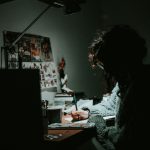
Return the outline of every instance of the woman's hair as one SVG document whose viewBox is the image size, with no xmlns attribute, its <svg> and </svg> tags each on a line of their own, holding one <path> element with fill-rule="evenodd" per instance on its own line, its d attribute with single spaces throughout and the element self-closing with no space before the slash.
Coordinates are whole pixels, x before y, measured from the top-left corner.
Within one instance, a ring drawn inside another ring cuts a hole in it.
<svg viewBox="0 0 150 150">
<path fill-rule="evenodd" d="M 142 62 L 144 57 L 146 56 L 147 50 L 146 46 L 144 45 L 146 44 L 144 39 L 133 29 L 130 26 L 126 25 L 116 25 L 107 28 L 103 30 L 98 30 L 98 33 L 97 31 L 96 36 L 89 47 L 89 54 L 93 53 L 93 64 L 95 64 L 99 61 L 103 62 L 105 66 L 106 65 L 108 61 L 111 66 L 106 66 L 109 67 L 123 67 L 132 65 L 137 64 Z"/>
<path fill-rule="evenodd" d="M 139 67 L 143 62 L 143 58 L 146 56 L 147 52 L 146 43 L 144 39 L 133 29 L 130 26 L 126 25 L 114 25 L 114 26 L 106 28 L 103 30 L 98 30 L 96 36 L 89 47 L 89 54 L 91 57 L 91 59 L 89 59 L 90 62 L 94 67 L 97 66 L 103 65 L 104 68 L 106 73 L 109 73 L 109 75 L 114 77 L 117 82 L 119 82 L 120 87 L 118 87 L 124 91 L 128 85 L 129 81 L 129 74 L 133 74 Z"/>
</svg>

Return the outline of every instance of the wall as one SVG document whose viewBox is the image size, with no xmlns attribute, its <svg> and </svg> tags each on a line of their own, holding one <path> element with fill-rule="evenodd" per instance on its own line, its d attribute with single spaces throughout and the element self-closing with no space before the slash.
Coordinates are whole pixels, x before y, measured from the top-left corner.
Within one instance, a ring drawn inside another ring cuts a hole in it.
<svg viewBox="0 0 150 150">
<path fill-rule="evenodd" d="M 150 31 L 149 27 L 150 25 L 148 4 L 148 0 L 140 0 L 136 2 L 135 1 L 125 0 L 120 1 L 118 0 L 87 0 L 86 3 L 81 5 L 82 10 L 80 12 L 70 15 L 64 15 L 63 8 L 51 8 L 26 32 L 29 33 L 50 37 L 52 49 L 54 60 L 56 64 L 60 61 L 61 57 L 64 57 L 66 61 L 65 73 L 67 73 L 69 78 L 68 83 L 68 87 L 76 91 L 84 92 L 89 97 L 96 95 L 101 96 L 104 90 L 103 86 L 104 84 L 102 71 L 98 70 L 94 71 L 90 68 L 87 57 L 87 48 L 92 39 L 97 28 L 101 26 L 113 24 L 122 23 L 129 24 L 138 30 L 146 39 L 150 39 Z M 37 0 L 14 0 L 14 1 L 6 3 L 0 5 L 0 46 L 3 46 L 3 42 L 2 31 L 7 30 L 21 32 L 41 13 L 48 5 Z M 146 59 L 145 58 L 145 63 L 150 63 L 150 51 Z M 150 41 L 148 41 L 148 47 L 150 47 Z"/>
<path fill-rule="evenodd" d="M 107 1 L 109 0 L 103 0 L 102 4 L 103 12 L 105 15 L 105 24 L 128 24 L 137 30 L 146 40 L 148 49 L 148 53 L 146 58 L 145 58 L 144 62 L 149 64 L 150 62 L 150 39 L 150 18 L 150 1 L 148 0 L 121 0 L 123 1 L 117 0 L 113 0 Z"/>
</svg>

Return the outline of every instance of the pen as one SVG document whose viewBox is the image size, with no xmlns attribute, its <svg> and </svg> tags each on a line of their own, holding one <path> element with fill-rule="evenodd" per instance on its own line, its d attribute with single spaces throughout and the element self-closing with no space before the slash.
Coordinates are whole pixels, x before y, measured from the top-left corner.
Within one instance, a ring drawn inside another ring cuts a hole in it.
<svg viewBox="0 0 150 150">
<path fill-rule="evenodd" d="M 73 97 L 75 105 L 76 111 L 78 111 L 77 105 L 77 101 L 75 96 L 75 92 L 74 94 L 74 97 Z"/>
<path fill-rule="evenodd" d="M 74 98 L 73 96 L 74 100 L 76 111 L 78 111 L 77 102 L 76 96 L 75 95 L 75 91 L 74 94 Z M 80 116 L 81 115 L 77 114 L 78 118 L 79 121 Z"/>
</svg>

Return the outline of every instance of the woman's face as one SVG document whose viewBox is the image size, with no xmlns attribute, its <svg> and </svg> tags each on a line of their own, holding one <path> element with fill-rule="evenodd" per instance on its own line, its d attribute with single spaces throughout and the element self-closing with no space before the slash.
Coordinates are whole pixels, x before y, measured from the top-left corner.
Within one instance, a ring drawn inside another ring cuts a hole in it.
<svg viewBox="0 0 150 150">
<path fill-rule="evenodd" d="M 112 76 L 116 79 L 117 79 L 121 71 L 119 65 L 120 67 L 121 63 L 120 65 L 118 61 L 117 63 L 113 61 L 114 62 L 109 61 L 109 59 L 107 60 L 108 59 L 104 60 L 106 61 L 102 60 L 104 62 L 99 61 L 99 64 L 102 69 L 103 67 L 103 69 L 106 74 L 110 74 Z"/>
</svg>

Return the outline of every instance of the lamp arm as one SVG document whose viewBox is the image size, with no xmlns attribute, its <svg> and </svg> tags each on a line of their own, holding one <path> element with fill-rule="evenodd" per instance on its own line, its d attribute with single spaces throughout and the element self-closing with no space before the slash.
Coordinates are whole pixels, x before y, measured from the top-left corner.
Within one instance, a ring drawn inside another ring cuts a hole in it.
<svg viewBox="0 0 150 150">
<path fill-rule="evenodd" d="M 10 48 L 16 44 L 22 37 L 29 28 L 42 16 L 51 6 L 52 5 L 48 5 L 35 19 L 25 28 L 17 38 L 10 46 Z"/>
</svg>

